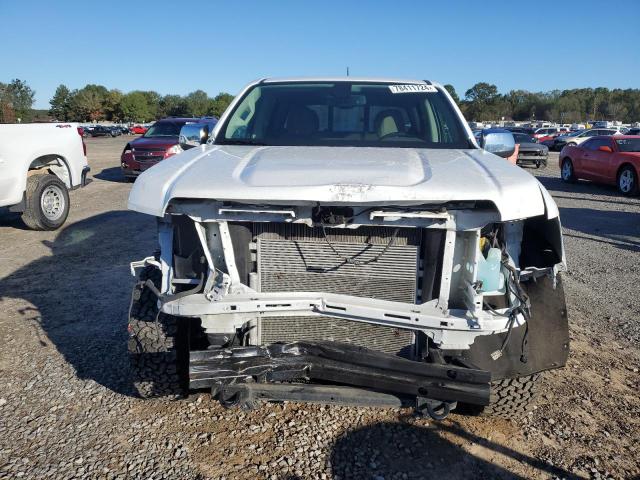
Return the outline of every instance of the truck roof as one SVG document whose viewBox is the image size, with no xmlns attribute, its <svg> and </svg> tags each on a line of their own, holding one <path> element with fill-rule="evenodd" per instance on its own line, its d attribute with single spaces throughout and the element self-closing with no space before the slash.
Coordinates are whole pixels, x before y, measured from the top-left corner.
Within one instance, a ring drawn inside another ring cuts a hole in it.
<svg viewBox="0 0 640 480">
<path fill-rule="evenodd" d="M 341 82 L 364 83 L 377 83 L 410 84 L 432 84 L 432 82 L 425 80 L 407 79 L 380 77 L 330 76 L 324 77 L 292 77 L 270 78 L 263 78 L 258 83 L 304 83 L 317 81 L 318 82 Z"/>
</svg>

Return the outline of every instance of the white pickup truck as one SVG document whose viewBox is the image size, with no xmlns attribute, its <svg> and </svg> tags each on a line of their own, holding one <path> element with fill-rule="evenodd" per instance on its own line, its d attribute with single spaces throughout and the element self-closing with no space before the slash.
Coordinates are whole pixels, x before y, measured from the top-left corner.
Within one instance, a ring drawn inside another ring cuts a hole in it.
<svg viewBox="0 0 640 480">
<path fill-rule="evenodd" d="M 183 395 L 190 389 L 209 389 L 226 405 L 250 406 L 265 399 L 394 406 L 408 403 L 438 419 L 461 403 L 476 412 L 512 418 L 528 412 L 542 371 L 564 366 L 569 354 L 569 330 L 561 273 L 566 265 L 558 207 L 546 189 L 530 174 L 504 160 L 515 152 L 513 135 L 495 129 L 484 133 L 480 148 L 458 107 L 443 86 L 428 81 L 345 77 L 340 78 L 265 79 L 252 83 L 234 100 L 210 134 L 204 124 L 186 124 L 180 131 L 180 145 L 185 150 L 140 174 L 130 192 L 129 209 L 157 217 L 159 252 L 131 265 L 142 270 L 131 301 L 128 348 L 131 355 L 133 382 L 142 397 Z"/>
<path fill-rule="evenodd" d="M 21 212 L 24 223 L 31 229 L 40 230 L 55 230 L 64 223 L 69 213 L 70 203 L 68 191 L 85 185 L 89 168 L 86 155 L 86 147 L 82 138 L 82 131 L 76 124 L 66 123 L 52 123 L 50 124 L 10 124 L 0 125 L 0 207 L 9 207 L 10 211 Z"/>
</svg>

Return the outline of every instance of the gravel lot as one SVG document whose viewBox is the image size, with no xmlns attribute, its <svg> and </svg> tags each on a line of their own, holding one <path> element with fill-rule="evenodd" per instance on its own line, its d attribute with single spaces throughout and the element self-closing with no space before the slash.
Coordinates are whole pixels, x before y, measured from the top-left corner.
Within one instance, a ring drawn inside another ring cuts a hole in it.
<svg viewBox="0 0 640 480">
<path fill-rule="evenodd" d="M 409 411 L 324 407 L 293 404 L 267 405 L 256 411 L 225 410 L 203 393 L 178 402 L 136 400 L 129 385 L 126 349 L 126 315 L 132 282 L 127 264 L 154 251 L 154 219 L 125 210 L 130 185 L 120 181 L 119 156 L 126 138 L 87 140 L 94 183 L 72 193 L 72 210 L 66 227 L 58 232 L 28 232 L 16 215 L 0 212 L 0 478 L 273 478 L 396 479 L 437 477 L 452 478 L 630 478 L 640 475 L 640 371 L 640 300 L 640 198 L 624 199 L 614 189 L 585 183 L 568 186 L 559 182 L 556 153 L 545 170 L 533 171 L 552 193 L 561 207 L 569 269 L 565 282 L 571 324 L 572 352 L 567 368 L 545 374 L 545 393 L 534 413 L 520 423 L 452 415 L 442 423 L 413 417 Z"/>
</svg>

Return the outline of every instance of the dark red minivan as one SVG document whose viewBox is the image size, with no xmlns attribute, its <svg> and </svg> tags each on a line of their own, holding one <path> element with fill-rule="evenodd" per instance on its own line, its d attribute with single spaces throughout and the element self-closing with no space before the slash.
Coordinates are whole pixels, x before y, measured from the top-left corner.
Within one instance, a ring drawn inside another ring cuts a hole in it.
<svg viewBox="0 0 640 480">
<path fill-rule="evenodd" d="M 123 175 L 127 180 L 132 181 L 142 172 L 159 162 L 181 151 L 179 144 L 179 136 L 180 130 L 186 123 L 200 123 L 209 125 L 211 131 L 217 122 L 217 118 L 213 117 L 197 118 L 172 118 L 160 119 L 150 127 L 144 135 L 128 143 L 121 154 L 121 166 Z"/>
</svg>

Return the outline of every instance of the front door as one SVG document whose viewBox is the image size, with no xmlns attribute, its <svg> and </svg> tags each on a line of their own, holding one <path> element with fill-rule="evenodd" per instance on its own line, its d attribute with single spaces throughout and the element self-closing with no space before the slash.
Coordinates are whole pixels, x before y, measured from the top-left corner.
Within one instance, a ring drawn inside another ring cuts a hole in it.
<svg viewBox="0 0 640 480">
<path fill-rule="evenodd" d="M 608 165 L 609 165 L 612 153 L 610 152 L 601 151 L 599 147 L 608 147 L 612 149 L 611 140 L 607 138 L 595 138 L 590 140 L 583 145 L 583 157 L 582 161 L 583 169 L 585 173 L 585 177 L 594 180 L 601 181 L 605 179 Z"/>
</svg>

